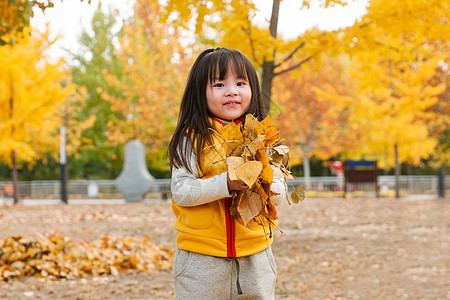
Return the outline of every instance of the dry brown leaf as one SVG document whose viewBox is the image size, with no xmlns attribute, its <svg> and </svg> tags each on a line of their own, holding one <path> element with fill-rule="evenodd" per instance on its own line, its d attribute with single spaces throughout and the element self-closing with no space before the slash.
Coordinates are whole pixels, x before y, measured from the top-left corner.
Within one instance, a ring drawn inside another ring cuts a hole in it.
<svg viewBox="0 0 450 300">
<path fill-rule="evenodd" d="M 245 145 L 241 144 L 236 146 L 228 153 L 226 151 L 228 157 L 235 156 L 241 156 L 243 153 L 244 149 L 246 149 Z M 228 146 L 230 146 L 229 144 Z"/>
<path fill-rule="evenodd" d="M 274 206 L 270 201 L 268 201 L 266 206 L 268 210 L 268 215 L 269 219 L 274 220 L 278 219 L 277 214 L 276 208 Z"/>
<path fill-rule="evenodd" d="M 244 199 L 242 199 L 238 206 L 238 211 L 245 226 L 247 226 L 248 222 L 254 218 L 255 217 L 259 215 L 263 207 L 263 203 L 262 202 L 261 197 L 258 193 L 254 193 L 250 192 L 250 195 Z M 245 193 L 246 196 L 249 193 Z"/>
<path fill-rule="evenodd" d="M 273 151 L 270 156 L 271 161 L 270 162 L 274 165 L 278 167 L 282 165 L 283 161 L 283 156 L 278 153 L 279 152 Z"/>
<path fill-rule="evenodd" d="M 260 185 L 257 181 L 254 188 L 253 187 L 253 192 L 254 192 L 258 193 L 261 197 L 261 200 L 264 205 L 269 196 L 267 194 L 262 185 Z"/>
<path fill-rule="evenodd" d="M 237 194 L 233 199 L 232 203 L 230 207 L 230 214 L 236 219 L 240 219 L 240 216 L 238 210 L 238 206 L 241 201 L 244 197 L 247 197 L 244 195 L 246 192 L 250 192 L 250 190 L 240 190 L 242 191 L 237 191 Z"/>
<path fill-rule="evenodd" d="M 276 151 L 281 155 L 286 155 L 289 151 L 289 147 L 288 147 L 284 145 L 279 145 L 279 146 L 272 148 Z"/>
<path fill-rule="evenodd" d="M 251 140 L 253 140 L 259 135 L 263 133 L 264 129 L 264 128 L 260 123 L 253 115 L 249 114 L 246 116 L 244 128 L 248 136 Z"/>
<path fill-rule="evenodd" d="M 236 169 L 236 174 L 237 178 L 245 182 L 250 189 L 260 174 L 263 167 L 263 164 L 259 161 L 247 161 Z"/>
<path fill-rule="evenodd" d="M 242 157 L 232 156 L 230 157 L 228 157 L 226 161 L 228 168 L 228 173 L 230 180 L 238 180 L 238 178 L 236 175 L 236 169 L 242 165 L 243 163 L 244 165 L 244 160 Z"/>
<path fill-rule="evenodd" d="M 263 164 L 263 168 L 260 175 L 260 179 L 264 182 L 267 183 L 271 183 L 273 180 L 273 170 L 270 165 L 270 160 L 265 151 L 261 150 L 259 150 L 256 157 L 258 161 L 259 161 Z"/>
<path fill-rule="evenodd" d="M 295 188 L 295 189 L 291 194 L 291 198 L 294 203 L 298 203 L 303 201 L 305 198 L 305 186 L 301 185 L 300 185 Z"/>
<path fill-rule="evenodd" d="M 249 143 L 248 147 L 245 147 L 243 154 L 248 157 L 252 157 L 260 150 L 264 150 L 265 152 L 265 145 L 264 141 L 265 139 L 265 135 L 258 135 L 254 140 Z"/>
</svg>

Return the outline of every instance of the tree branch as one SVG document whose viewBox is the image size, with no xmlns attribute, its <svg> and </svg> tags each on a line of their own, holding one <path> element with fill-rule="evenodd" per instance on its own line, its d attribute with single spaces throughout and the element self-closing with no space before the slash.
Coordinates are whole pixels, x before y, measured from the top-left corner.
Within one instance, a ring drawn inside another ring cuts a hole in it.
<svg viewBox="0 0 450 300">
<path fill-rule="evenodd" d="M 280 64 L 275 65 L 275 69 L 276 68 L 280 66 L 284 63 L 288 61 L 288 60 L 292 58 L 295 53 L 306 45 L 306 42 L 303 42 L 295 48 L 286 58 L 279 63 Z"/>
<path fill-rule="evenodd" d="M 242 27 L 242 29 L 247 35 L 249 40 L 252 56 L 254 62 L 258 61 L 256 59 L 256 57 L 254 43 L 251 34 L 251 23 L 249 19 L 247 17 L 247 23 L 248 27 L 246 28 Z"/>
<path fill-rule="evenodd" d="M 277 72 L 273 74 L 274 77 L 290 71 L 299 67 L 310 60 L 316 55 L 320 52 L 318 52 L 314 54 L 305 59 L 294 65 L 284 70 Z"/>
</svg>

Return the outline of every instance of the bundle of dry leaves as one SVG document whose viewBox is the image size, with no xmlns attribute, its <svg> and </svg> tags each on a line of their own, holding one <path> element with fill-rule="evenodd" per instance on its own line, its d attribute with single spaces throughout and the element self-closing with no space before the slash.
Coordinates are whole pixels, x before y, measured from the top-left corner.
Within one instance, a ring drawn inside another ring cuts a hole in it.
<svg viewBox="0 0 450 300">
<path fill-rule="evenodd" d="M 251 220 L 256 217 L 266 217 L 271 220 L 277 220 L 277 215 L 275 207 L 271 201 L 271 196 L 278 195 L 271 191 L 270 187 L 274 178 L 274 172 L 286 180 L 294 178 L 286 166 L 287 156 L 290 148 L 283 144 L 278 132 L 271 122 L 268 116 L 260 122 L 253 115 L 247 115 L 244 124 L 236 124 L 233 122 L 225 126 L 220 134 L 216 132 L 223 140 L 221 144 L 225 151 L 230 180 L 242 180 L 247 184 L 248 189 L 237 192 L 233 198 L 232 206 L 230 209 L 231 214 L 237 219 L 241 218 L 245 225 Z M 298 203 L 304 199 L 305 186 L 299 185 L 291 195 L 291 199 L 294 203 Z M 285 184 L 285 191 L 287 195 L 287 188 Z M 286 197 L 289 203 L 289 197 Z"/>
</svg>

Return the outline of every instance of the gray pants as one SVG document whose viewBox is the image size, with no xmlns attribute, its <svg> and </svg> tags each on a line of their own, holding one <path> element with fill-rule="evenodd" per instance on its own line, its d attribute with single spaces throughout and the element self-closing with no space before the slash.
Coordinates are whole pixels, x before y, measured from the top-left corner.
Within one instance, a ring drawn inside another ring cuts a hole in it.
<svg viewBox="0 0 450 300">
<path fill-rule="evenodd" d="M 271 247 L 253 255 L 237 258 L 239 266 L 239 280 L 242 294 L 238 296 L 236 259 L 228 260 L 224 258 L 216 257 L 178 249 L 176 251 L 173 268 L 175 288 L 175 293 L 174 298 L 186 300 L 195 299 L 203 300 L 240 299 L 275 299 L 276 265 Z"/>
</svg>

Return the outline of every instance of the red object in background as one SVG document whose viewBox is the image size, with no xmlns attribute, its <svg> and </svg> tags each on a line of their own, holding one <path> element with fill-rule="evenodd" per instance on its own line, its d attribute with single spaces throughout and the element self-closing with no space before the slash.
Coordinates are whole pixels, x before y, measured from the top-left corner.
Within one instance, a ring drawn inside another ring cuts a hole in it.
<svg viewBox="0 0 450 300">
<path fill-rule="evenodd" d="M 4 185 L 3 186 L 3 190 L 5 195 L 10 196 L 12 196 L 14 192 L 14 189 L 12 185 L 6 184 Z"/>
<path fill-rule="evenodd" d="M 331 161 L 327 162 L 327 165 L 330 169 L 333 175 L 338 176 L 343 176 L 344 174 L 344 165 L 342 161 Z"/>
</svg>

